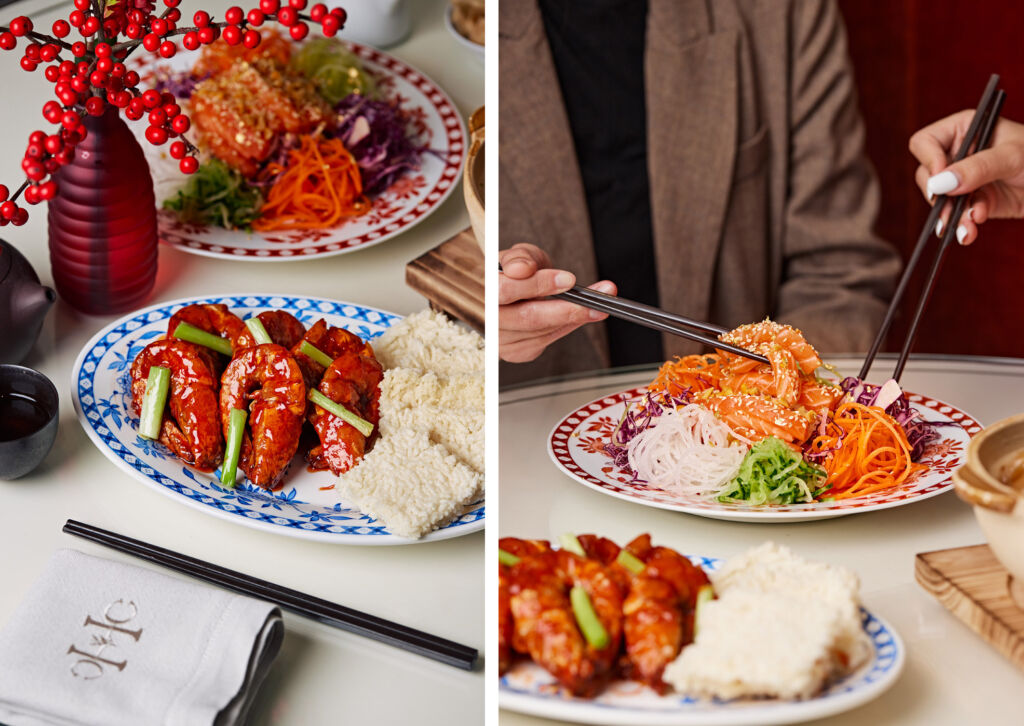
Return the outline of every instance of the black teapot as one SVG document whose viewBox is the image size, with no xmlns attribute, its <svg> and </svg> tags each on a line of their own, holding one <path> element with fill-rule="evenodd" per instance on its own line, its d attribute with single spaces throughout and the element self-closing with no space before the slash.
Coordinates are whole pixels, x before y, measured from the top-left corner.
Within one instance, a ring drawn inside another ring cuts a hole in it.
<svg viewBox="0 0 1024 726">
<path fill-rule="evenodd" d="M 20 363 L 29 352 L 37 337 L 46 314 L 57 298 L 54 290 L 41 284 L 36 273 L 26 258 L 10 244 L 0 238 L 0 363 Z"/>
</svg>

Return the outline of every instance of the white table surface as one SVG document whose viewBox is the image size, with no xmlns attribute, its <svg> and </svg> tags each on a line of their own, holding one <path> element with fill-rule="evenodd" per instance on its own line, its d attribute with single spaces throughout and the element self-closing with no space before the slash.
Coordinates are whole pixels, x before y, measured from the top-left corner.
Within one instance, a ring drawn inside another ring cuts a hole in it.
<svg viewBox="0 0 1024 726">
<path fill-rule="evenodd" d="M 940 726 L 1021 724 L 1024 675 L 914 582 L 914 554 L 984 542 L 970 508 L 950 492 L 913 505 L 823 521 L 787 524 L 753 524 L 725 522 L 633 504 L 593 491 L 560 472 L 546 454 L 548 432 L 565 414 L 595 398 L 649 382 L 653 371 L 594 376 L 503 392 L 500 409 L 500 535 L 549 539 L 565 532 L 595 532 L 622 543 L 643 532 L 651 532 L 655 540 L 684 552 L 726 558 L 769 539 L 788 545 L 801 554 L 854 569 L 861 578 L 863 604 L 890 622 L 904 639 L 909 654 L 905 671 L 893 687 L 874 702 L 826 721 L 831 726 L 870 724 Z M 951 403 L 986 425 L 1024 410 L 1024 361 L 969 359 L 912 359 L 902 379 L 906 388 Z M 501 711 L 501 726 L 534 726 L 559 722 Z M 859 361 L 834 359 L 845 375 L 856 371 Z M 872 378 L 883 378 L 892 365 L 891 360 L 877 364 Z"/>
<path fill-rule="evenodd" d="M 54 448 L 40 469 L 16 481 L 0 482 L 0 569 L 0 624 L 5 623 L 54 550 L 66 546 L 117 559 L 119 555 L 59 532 L 67 517 L 88 522 L 412 626 L 483 650 L 483 532 L 438 543 L 392 547 L 362 547 L 319 544 L 257 531 L 206 515 L 159 494 L 117 469 L 90 442 L 77 421 L 70 399 L 70 371 L 76 355 L 92 334 L 115 318 L 82 316 L 59 301 L 47 318 L 39 340 L 24 364 L 42 371 L 56 383 L 61 399 L 60 428 Z M 286 614 L 287 637 L 255 707 L 252 723 L 282 725 L 344 723 L 482 724 L 483 672 L 468 673 Z M 449 199 L 420 225 L 392 240 L 362 251 L 310 262 L 252 263 L 206 259 L 161 246 L 157 284 L 150 303 L 194 295 L 256 291 L 314 295 L 357 302 L 408 315 L 424 307 L 427 301 L 404 285 L 404 264 L 470 225 L 458 187 Z M 446 0 L 413 0 L 413 34 L 389 52 L 423 72 L 448 93 L 464 117 L 484 103 L 484 64 L 447 33 L 442 19 Z M 0 83 L 4 96 L 0 121 L 0 181 L 14 188 L 20 181 L 20 161 L 29 133 L 46 125 L 39 111 L 53 89 L 38 72 L 28 75 L 19 67 L 20 52 L 1 52 Z M 46 238 L 46 209 L 34 206 L 28 225 L 0 232 L 28 257 L 45 284 L 52 284 Z M 70 2 L 58 7 L 46 0 L 28 0 L 0 9 L 0 25 L 21 14 L 31 14 L 37 27 L 45 28 L 72 9 Z M 186 19 L 202 6 L 218 18 L 232 2 L 185 0 L 180 7 Z"/>
</svg>

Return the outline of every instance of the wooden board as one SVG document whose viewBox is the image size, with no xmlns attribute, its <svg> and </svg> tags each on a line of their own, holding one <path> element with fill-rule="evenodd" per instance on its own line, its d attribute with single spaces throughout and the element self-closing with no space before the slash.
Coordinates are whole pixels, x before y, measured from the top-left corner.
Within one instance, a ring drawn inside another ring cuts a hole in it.
<svg viewBox="0 0 1024 726">
<path fill-rule="evenodd" d="M 406 281 L 408 285 L 426 297 L 431 303 L 432 307 L 466 323 L 481 333 L 484 329 L 484 255 L 471 230 L 467 229 L 406 265 Z"/>
<path fill-rule="evenodd" d="M 1024 609 L 1015 602 L 1010 589 L 1012 578 L 994 556 L 987 544 L 917 554 L 915 564 L 915 575 L 918 583 L 937 598 L 950 612 L 976 632 L 1019 668 L 1024 669 Z M 1013 582 L 1015 595 L 1021 590 L 1019 583 Z M 1018 601 L 1024 601 L 1018 593 Z"/>
</svg>

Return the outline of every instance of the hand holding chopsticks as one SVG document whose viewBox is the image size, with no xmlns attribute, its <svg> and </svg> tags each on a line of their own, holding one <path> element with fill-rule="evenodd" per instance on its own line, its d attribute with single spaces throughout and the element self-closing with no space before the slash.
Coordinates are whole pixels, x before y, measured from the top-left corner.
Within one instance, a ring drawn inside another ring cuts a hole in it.
<svg viewBox="0 0 1024 726">
<path fill-rule="evenodd" d="M 892 377 L 899 381 L 914 342 L 923 312 L 932 292 L 946 253 L 954 238 L 966 205 L 967 195 L 962 195 L 954 198 L 951 214 L 943 229 L 943 234 L 925 282 L 925 286 L 915 310 Z M 882 323 L 860 371 L 860 379 L 866 377 L 895 317 L 896 312 L 908 286 L 910 278 L 931 238 L 947 200 L 946 195 L 940 195 L 934 199 L 934 205 L 926 220 L 914 249 L 894 294 Z M 998 90 L 999 76 L 994 73 L 990 78 L 962 143 L 954 158 L 954 162 L 962 160 L 970 153 L 985 149 L 989 144 L 1006 95 L 1004 91 Z"/>
</svg>

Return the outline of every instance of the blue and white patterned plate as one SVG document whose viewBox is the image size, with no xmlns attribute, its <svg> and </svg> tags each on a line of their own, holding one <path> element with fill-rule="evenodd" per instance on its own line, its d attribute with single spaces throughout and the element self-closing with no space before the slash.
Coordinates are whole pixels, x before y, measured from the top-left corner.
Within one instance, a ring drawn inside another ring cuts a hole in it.
<svg viewBox="0 0 1024 726">
<path fill-rule="evenodd" d="M 817 697 L 803 701 L 787 701 L 772 699 L 723 701 L 694 699 L 678 694 L 659 695 L 653 690 L 634 681 L 614 681 L 603 693 L 592 699 L 580 699 L 567 694 L 543 668 L 531 662 L 518 663 L 500 679 L 499 704 L 501 708 L 542 717 L 588 724 L 635 726 L 762 726 L 803 722 L 842 713 L 877 698 L 897 680 L 904 666 L 906 653 L 902 641 L 890 624 L 861 607 L 863 627 L 872 644 L 872 656 L 862 667 L 831 685 Z M 689 556 L 692 561 L 710 572 L 716 570 L 725 562 L 720 559 Z"/>
<path fill-rule="evenodd" d="M 483 501 L 475 502 L 462 517 L 416 541 L 394 535 L 373 518 L 340 501 L 332 489 L 334 478 L 330 472 L 307 472 L 300 455 L 293 461 L 282 489 L 272 493 L 258 488 L 241 478 L 234 489 L 223 489 L 215 475 L 194 470 L 173 456 L 163 445 L 137 436 L 138 420 L 131 411 L 130 367 L 133 360 L 146 345 L 166 332 L 168 320 L 179 308 L 195 303 L 223 303 L 243 319 L 267 309 L 284 309 L 309 326 L 322 316 L 329 325 L 346 328 L 366 339 L 373 339 L 402 318 L 395 314 L 354 304 L 303 296 L 254 294 L 189 298 L 154 305 L 123 317 L 100 331 L 85 345 L 72 370 L 71 391 L 80 422 L 99 450 L 119 467 L 143 483 L 183 503 L 230 521 L 279 534 L 324 542 L 366 545 L 391 545 L 447 539 L 483 529 L 485 512 Z"/>
</svg>

